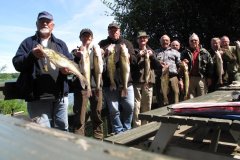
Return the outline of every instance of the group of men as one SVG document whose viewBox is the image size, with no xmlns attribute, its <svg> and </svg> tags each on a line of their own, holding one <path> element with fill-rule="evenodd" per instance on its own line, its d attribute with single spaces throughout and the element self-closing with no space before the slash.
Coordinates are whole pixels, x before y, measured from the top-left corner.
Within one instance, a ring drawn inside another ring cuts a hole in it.
<svg viewBox="0 0 240 160">
<path fill-rule="evenodd" d="M 138 47 L 134 49 L 133 44 L 121 36 L 120 26 L 114 22 L 109 24 L 108 29 L 108 37 L 97 44 L 93 44 L 93 32 L 89 29 L 81 29 L 79 37 L 81 42 L 81 46 L 69 53 L 67 46 L 62 40 L 56 38 L 52 33 L 54 26 L 53 16 L 49 13 L 44 11 L 38 14 L 36 25 L 37 29 L 36 34 L 25 39 L 20 45 L 15 56 L 13 58 L 13 63 L 16 70 L 21 73 L 17 81 L 19 89 L 27 103 L 27 109 L 31 119 L 43 126 L 52 127 L 67 131 L 68 129 L 68 95 L 69 89 L 67 75 L 73 74 L 68 67 L 58 68 L 53 68 L 50 62 L 44 55 L 43 48 L 49 48 L 64 55 L 70 60 L 76 62 L 79 66 L 83 74 L 90 84 L 86 89 L 82 86 L 77 78 L 73 78 L 74 101 L 73 112 L 75 113 L 74 128 L 74 132 L 81 135 L 85 135 L 85 124 L 88 105 L 91 109 L 90 116 L 92 121 L 93 131 L 93 136 L 98 139 L 103 139 L 103 123 L 101 117 L 103 102 L 107 105 L 112 130 L 113 134 L 117 134 L 141 125 L 147 123 L 138 119 L 138 113 L 151 110 L 153 91 L 155 85 L 157 96 L 166 94 L 163 99 L 158 101 L 165 105 L 179 102 L 179 96 L 185 85 L 185 79 L 180 70 L 180 66 L 183 62 L 188 65 L 189 77 L 189 91 L 188 98 L 199 96 L 207 93 L 208 86 L 212 85 L 212 81 L 214 73 L 218 73 L 220 80 L 214 79 L 220 85 L 224 83 L 221 79 L 227 78 L 229 84 L 235 80 L 238 73 L 238 65 L 239 58 L 236 53 L 236 48 L 229 47 L 229 39 L 225 36 L 221 38 L 221 42 L 222 46 L 220 48 L 220 39 L 216 38 L 211 40 L 212 50 L 210 53 L 205 49 L 201 47 L 199 38 L 196 34 L 192 34 L 189 38 L 189 48 L 187 48 L 181 53 L 178 51 L 180 47 L 180 42 L 176 40 L 171 42 L 168 35 L 163 35 L 160 39 L 161 48 L 156 50 L 151 49 L 148 44 L 149 36 L 145 31 L 139 31 L 137 37 Z M 97 82 L 94 72 L 94 58 L 97 58 L 99 63 L 102 67 L 101 74 L 101 83 Z M 213 66 L 218 66 L 219 62 L 223 68 L 221 73 L 216 72 Z M 217 54 L 220 54 L 220 61 L 212 62 Z M 127 78 L 123 79 L 123 72 L 126 73 Z M 167 85 L 170 91 L 163 91 Z"/>
</svg>

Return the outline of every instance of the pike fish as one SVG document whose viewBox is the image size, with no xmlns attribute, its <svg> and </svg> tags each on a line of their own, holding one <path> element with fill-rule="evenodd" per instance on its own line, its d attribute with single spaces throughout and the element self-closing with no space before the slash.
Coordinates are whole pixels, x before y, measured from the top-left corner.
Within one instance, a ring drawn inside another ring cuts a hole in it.
<svg viewBox="0 0 240 160">
<path fill-rule="evenodd" d="M 122 80 L 123 88 L 121 92 L 121 97 L 126 97 L 127 95 L 128 82 L 130 73 L 130 66 L 129 55 L 128 50 L 125 44 L 120 44 L 120 66 L 121 76 Z"/>
<path fill-rule="evenodd" d="M 100 89 L 102 75 L 103 69 L 103 61 L 102 57 L 101 48 L 97 45 L 98 46 L 93 46 L 94 55 L 93 56 L 94 73 L 94 77 L 96 85 L 96 89 Z"/>
<path fill-rule="evenodd" d="M 218 84 L 223 84 L 222 74 L 223 75 L 224 74 L 223 65 L 223 61 L 221 56 L 220 51 L 216 51 L 215 53 L 216 67 L 216 71 L 218 78 Z"/>
<path fill-rule="evenodd" d="M 184 100 L 187 100 L 188 99 L 189 85 L 189 79 L 188 64 L 184 61 L 183 60 L 181 64 L 180 62 L 180 68 L 183 73 L 184 79 L 183 78 L 184 82 Z"/>
<path fill-rule="evenodd" d="M 83 75 L 86 79 L 89 85 L 88 84 L 86 88 L 87 90 L 87 95 L 88 97 L 91 96 L 91 74 L 90 59 L 90 55 L 87 48 L 82 46 L 79 48 L 83 48 L 82 56 L 80 61 L 79 62 L 79 66 L 81 66 L 83 73 Z"/>
<path fill-rule="evenodd" d="M 110 80 L 110 90 L 113 91 L 111 90 L 116 90 L 116 84 L 114 79 L 115 77 L 115 73 L 116 69 L 115 64 L 115 44 L 112 44 L 108 46 L 107 49 L 109 52 L 109 54 L 107 62 L 107 69 Z"/>
<path fill-rule="evenodd" d="M 70 60 L 65 56 L 62 54 L 51 49 L 45 48 L 44 47 L 43 51 L 46 58 L 49 59 L 51 67 L 54 68 L 54 67 L 61 68 L 66 68 L 70 70 L 72 74 L 76 75 L 79 79 L 82 87 L 85 88 L 85 86 L 88 86 L 88 82 L 85 77 L 81 74 L 79 67 L 76 63 Z"/>
<path fill-rule="evenodd" d="M 163 105 L 168 105 L 169 103 L 168 99 L 169 87 L 169 65 L 165 65 L 162 69 L 161 82 L 161 88 L 163 96 Z"/>
<path fill-rule="evenodd" d="M 144 75 L 145 83 L 148 84 L 150 79 L 150 70 L 151 72 L 150 68 L 151 70 L 150 65 L 149 52 L 148 54 L 147 50 L 145 50 L 144 63 Z"/>
</svg>

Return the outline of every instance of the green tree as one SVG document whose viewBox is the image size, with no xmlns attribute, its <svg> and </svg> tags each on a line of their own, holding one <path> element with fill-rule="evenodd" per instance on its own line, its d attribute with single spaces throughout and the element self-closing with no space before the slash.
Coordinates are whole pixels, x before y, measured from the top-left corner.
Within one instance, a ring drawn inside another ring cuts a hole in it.
<svg viewBox="0 0 240 160">
<path fill-rule="evenodd" d="M 210 44 L 210 39 L 216 36 L 220 37 L 226 35 L 230 37 L 232 41 L 239 39 L 240 23 L 240 0 L 233 0 L 229 1 L 223 0 L 157 0 L 115 0 L 112 3 L 108 0 L 102 0 L 112 11 L 111 15 L 115 16 L 115 20 L 121 24 L 121 29 L 124 37 L 135 43 L 137 31 L 144 30 L 151 36 L 150 45 L 154 48 L 159 48 L 159 38 L 164 34 L 168 34 L 173 39 L 179 39 L 183 45 L 187 45 L 189 35 L 194 32 L 199 35 L 201 43 L 208 48 Z"/>
</svg>

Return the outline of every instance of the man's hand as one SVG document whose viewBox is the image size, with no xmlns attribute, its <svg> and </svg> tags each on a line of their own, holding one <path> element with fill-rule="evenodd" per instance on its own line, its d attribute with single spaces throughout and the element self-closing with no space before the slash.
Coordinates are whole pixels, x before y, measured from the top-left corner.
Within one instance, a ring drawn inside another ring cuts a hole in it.
<svg viewBox="0 0 240 160">
<path fill-rule="evenodd" d="M 183 80 L 181 78 L 179 81 L 179 86 L 181 91 L 184 91 L 184 87 Z"/>
<path fill-rule="evenodd" d="M 67 68 L 61 68 L 59 69 L 62 74 L 66 75 L 71 74 L 71 71 Z"/>
<path fill-rule="evenodd" d="M 34 48 L 33 47 L 32 52 L 35 57 L 39 59 L 42 58 L 44 58 L 43 46 L 39 44 Z"/>
</svg>

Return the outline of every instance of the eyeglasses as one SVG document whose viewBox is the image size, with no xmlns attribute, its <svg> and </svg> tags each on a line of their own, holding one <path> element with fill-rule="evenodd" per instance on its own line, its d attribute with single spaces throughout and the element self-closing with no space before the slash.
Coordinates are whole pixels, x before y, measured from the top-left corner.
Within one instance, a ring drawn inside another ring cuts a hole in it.
<svg viewBox="0 0 240 160">
<path fill-rule="evenodd" d="M 198 40 L 193 39 L 191 40 L 189 41 L 191 42 L 197 42 Z"/>
</svg>

